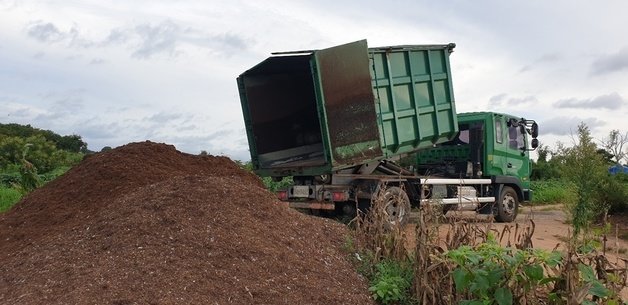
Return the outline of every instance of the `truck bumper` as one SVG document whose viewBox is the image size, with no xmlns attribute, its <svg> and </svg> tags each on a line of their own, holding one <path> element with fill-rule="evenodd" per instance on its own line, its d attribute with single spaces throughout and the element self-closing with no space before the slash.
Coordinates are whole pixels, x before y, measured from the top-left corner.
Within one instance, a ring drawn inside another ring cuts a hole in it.
<svg viewBox="0 0 628 305">
<path fill-rule="evenodd" d="M 288 206 L 292 208 L 312 209 L 321 210 L 334 210 L 336 205 L 332 202 L 288 202 Z"/>
</svg>

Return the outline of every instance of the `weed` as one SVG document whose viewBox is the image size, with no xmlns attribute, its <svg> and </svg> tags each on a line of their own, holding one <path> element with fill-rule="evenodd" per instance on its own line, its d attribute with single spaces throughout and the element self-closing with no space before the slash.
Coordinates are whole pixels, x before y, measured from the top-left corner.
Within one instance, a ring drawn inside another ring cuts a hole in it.
<svg viewBox="0 0 628 305">
<path fill-rule="evenodd" d="M 562 256 L 559 252 L 547 252 L 539 250 L 525 249 L 520 249 L 509 247 L 502 247 L 495 238 L 489 235 L 489 240 L 474 247 L 465 246 L 449 251 L 446 256 L 456 265 L 452 273 L 457 292 L 463 296 L 465 302 L 480 302 L 484 304 L 512 304 L 514 300 L 526 301 L 539 299 L 536 293 L 539 288 L 544 286 L 548 287 L 555 279 L 546 275 L 545 268 L 554 268 L 561 262 Z"/>
<path fill-rule="evenodd" d="M 375 300 L 380 302 L 383 304 L 404 304 L 410 301 L 410 295 L 409 291 L 412 283 L 413 274 L 412 265 L 408 262 L 401 262 L 393 260 L 383 260 L 376 264 L 376 273 L 375 273 L 369 289 L 372 293 Z"/>
</svg>

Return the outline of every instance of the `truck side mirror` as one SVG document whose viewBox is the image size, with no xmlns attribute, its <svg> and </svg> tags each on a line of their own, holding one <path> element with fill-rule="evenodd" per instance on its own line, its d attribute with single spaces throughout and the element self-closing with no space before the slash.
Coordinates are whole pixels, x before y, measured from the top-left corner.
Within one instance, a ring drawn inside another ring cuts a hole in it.
<svg viewBox="0 0 628 305">
<path fill-rule="evenodd" d="M 531 127 L 531 134 L 534 139 L 536 139 L 538 136 L 538 124 L 535 122 L 534 122 Z M 532 146 L 535 148 L 537 147 Z M 538 143 L 537 144 L 538 146 Z"/>
<path fill-rule="evenodd" d="M 535 149 L 539 146 L 539 142 L 538 139 L 534 138 L 534 140 L 533 138 L 531 142 L 531 146 L 534 150 Z"/>
</svg>

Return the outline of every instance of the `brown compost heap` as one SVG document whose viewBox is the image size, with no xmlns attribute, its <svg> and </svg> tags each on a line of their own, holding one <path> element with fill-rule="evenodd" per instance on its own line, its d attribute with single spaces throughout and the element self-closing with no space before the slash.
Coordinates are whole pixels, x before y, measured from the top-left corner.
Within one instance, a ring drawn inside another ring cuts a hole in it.
<svg viewBox="0 0 628 305">
<path fill-rule="evenodd" d="M 330 220 L 303 215 L 280 204 L 265 190 L 257 177 L 246 171 L 226 157 L 196 156 L 179 152 L 173 146 L 148 142 L 129 144 L 107 152 L 92 155 L 61 177 L 28 195 L 16 207 L 0 216 L 0 304 L 372 304 L 365 279 L 358 275 L 342 249 L 347 230 L 343 225 Z"/>
</svg>

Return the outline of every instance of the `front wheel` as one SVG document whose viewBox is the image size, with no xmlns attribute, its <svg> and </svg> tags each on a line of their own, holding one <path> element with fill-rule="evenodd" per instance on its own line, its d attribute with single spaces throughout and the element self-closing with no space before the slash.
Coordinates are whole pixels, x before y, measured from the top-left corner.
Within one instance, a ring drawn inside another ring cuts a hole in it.
<svg viewBox="0 0 628 305">
<path fill-rule="evenodd" d="M 497 200 L 497 206 L 496 213 L 495 217 L 498 222 L 510 222 L 514 221 L 517 215 L 518 210 L 519 202 L 517 194 L 513 188 L 508 186 L 503 186 L 503 187 Z"/>
</svg>

